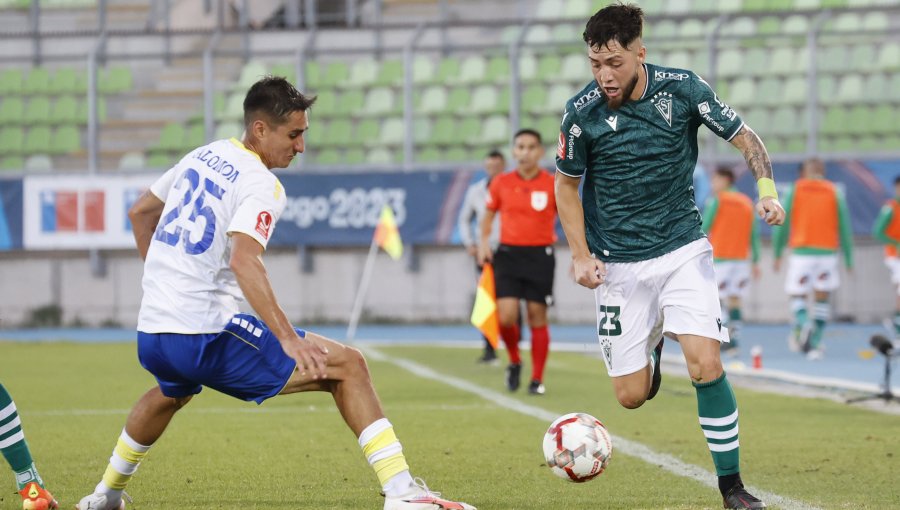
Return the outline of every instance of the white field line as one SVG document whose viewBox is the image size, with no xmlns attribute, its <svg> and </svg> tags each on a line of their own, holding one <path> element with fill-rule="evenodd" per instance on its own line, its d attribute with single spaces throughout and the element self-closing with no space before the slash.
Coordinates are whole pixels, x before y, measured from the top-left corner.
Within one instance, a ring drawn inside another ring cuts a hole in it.
<svg viewBox="0 0 900 510">
<path fill-rule="evenodd" d="M 183 412 L 190 414 L 298 414 L 323 413 L 337 413 L 337 408 L 332 405 L 322 406 L 311 406 L 232 408 L 224 407 L 220 408 L 188 407 Z M 491 410 L 496 407 L 486 404 L 449 405 L 441 404 L 435 405 L 384 405 L 385 409 L 392 412 L 413 411 L 425 411 L 434 412 L 445 411 L 449 412 Z M 98 416 L 117 415 L 124 416 L 129 413 L 131 409 L 61 409 L 57 410 L 33 411 L 22 413 L 21 409 L 19 412 L 27 417 L 50 416 Z"/>
<path fill-rule="evenodd" d="M 373 360 L 390 363 L 422 378 L 436 381 L 480 397 L 499 406 L 542 421 L 549 425 L 554 420 L 562 414 L 524 403 L 520 401 L 495 391 L 489 390 L 467 380 L 440 373 L 426 366 L 410 360 L 389 356 L 371 347 L 363 347 L 367 356 Z M 717 478 L 714 474 L 700 467 L 684 462 L 673 456 L 655 451 L 640 443 L 614 435 L 612 437 L 616 452 L 640 459 L 650 464 L 655 465 L 676 475 L 691 479 L 711 488 L 718 489 Z M 784 510 L 821 510 L 807 503 L 749 486 L 748 490 L 770 504 L 777 505 Z"/>
</svg>

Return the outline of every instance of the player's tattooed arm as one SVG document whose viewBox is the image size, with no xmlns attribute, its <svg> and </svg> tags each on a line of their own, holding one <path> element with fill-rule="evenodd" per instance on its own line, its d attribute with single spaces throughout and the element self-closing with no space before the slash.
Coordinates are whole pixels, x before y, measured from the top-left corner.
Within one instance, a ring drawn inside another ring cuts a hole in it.
<svg viewBox="0 0 900 510">
<path fill-rule="evenodd" d="M 738 133 L 732 138 L 731 143 L 740 150 L 756 180 L 763 178 L 773 179 L 773 171 L 771 161 L 764 145 L 759 136 L 749 127 L 745 124 L 740 129 Z"/>
</svg>

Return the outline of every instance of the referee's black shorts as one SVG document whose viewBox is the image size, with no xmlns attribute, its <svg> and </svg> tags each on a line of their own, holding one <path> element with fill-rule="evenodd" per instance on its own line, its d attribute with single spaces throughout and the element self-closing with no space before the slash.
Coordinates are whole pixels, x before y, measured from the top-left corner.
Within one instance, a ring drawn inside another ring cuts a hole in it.
<svg viewBox="0 0 900 510">
<path fill-rule="evenodd" d="M 501 244 L 494 255 L 493 262 L 495 274 L 495 289 L 497 298 L 511 297 L 552 305 L 553 297 L 553 287 L 555 267 L 555 258 L 553 246 L 516 246 Z"/>
</svg>

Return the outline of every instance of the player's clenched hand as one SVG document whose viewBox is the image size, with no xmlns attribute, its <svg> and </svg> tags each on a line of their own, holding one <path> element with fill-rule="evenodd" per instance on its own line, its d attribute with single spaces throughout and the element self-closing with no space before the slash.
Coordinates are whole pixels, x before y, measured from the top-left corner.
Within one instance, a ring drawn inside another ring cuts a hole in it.
<svg viewBox="0 0 900 510">
<path fill-rule="evenodd" d="M 782 206 L 776 198 L 767 196 L 768 197 L 762 197 L 757 203 L 756 208 L 758 216 L 764 219 L 768 225 L 783 225 L 785 218 L 785 212 Z"/>
<path fill-rule="evenodd" d="M 324 346 L 320 345 L 309 339 L 303 339 L 298 336 L 281 341 L 281 345 L 286 355 L 287 355 L 296 361 L 301 374 L 310 373 L 313 379 L 326 379 L 326 374 L 327 358 L 328 350 Z"/>
<path fill-rule="evenodd" d="M 605 281 L 606 273 L 606 268 L 604 263 L 598 259 L 588 255 L 573 257 L 573 271 L 576 283 L 591 289 L 595 289 Z"/>
</svg>

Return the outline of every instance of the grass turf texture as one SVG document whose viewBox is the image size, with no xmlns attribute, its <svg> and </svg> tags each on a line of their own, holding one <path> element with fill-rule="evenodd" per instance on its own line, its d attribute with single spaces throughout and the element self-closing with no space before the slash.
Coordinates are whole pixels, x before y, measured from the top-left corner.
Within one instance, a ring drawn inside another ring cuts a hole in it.
<svg viewBox="0 0 900 510">
<path fill-rule="evenodd" d="M 141 467 L 127 490 L 135 499 L 134 509 L 379 509 L 382 504 L 378 483 L 327 394 L 280 396 L 259 407 L 205 389 L 175 420 Z M 617 509 L 679 509 L 722 508 L 717 491 L 615 451 L 609 469 L 595 481 L 579 485 L 556 479 L 543 464 L 540 439 L 549 424 L 496 406 L 474 395 L 412 375 L 386 362 L 370 362 L 377 387 L 415 474 L 423 477 L 436 490 L 477 505 L 481 510 L 568 508 Z M 154 381 L 137 363 L 134 344 L 0 343 L 0 380 L 15 398 L 39 470 L 65 509 L 70 507 L 99 481 L 130 406 Z M 823 400 L 800 399 L 737 389 L 740 410 L 742 462 L 747 483 L 827 509 L 900 508 L 900 490 L 895 481 L 900 453 L 900 419 Z M 554 353 L 546 377 L 548 395 L 537 398 L 521 392 L 515 397 L 559 414 L 582 410 L 601 418 L 613 434 L 632 439 L 712 471 L 712 462 L 697 422 L 695 394 L 687 380 L 665 375 L 660 395 L 636 412 L 618 407 L 599 360 L 575 354 Z M 475 350 L 416 347 L 379 348 L 387 355 L 405 358 L 502 392 L 502 368 L 475 365 Z M 0 493 L 0 509 L 20 508 L 10 472 Z"/>
</svg>

